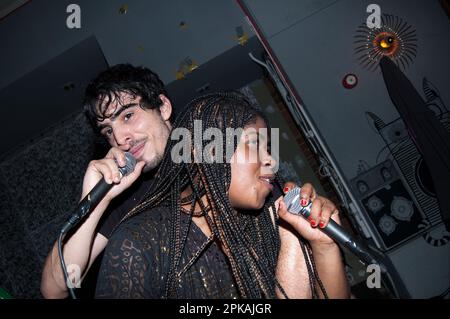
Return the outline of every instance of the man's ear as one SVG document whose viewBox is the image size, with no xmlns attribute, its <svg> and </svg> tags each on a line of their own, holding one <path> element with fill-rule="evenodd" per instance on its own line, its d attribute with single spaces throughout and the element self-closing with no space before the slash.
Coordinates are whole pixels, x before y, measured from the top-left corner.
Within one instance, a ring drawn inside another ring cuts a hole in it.
<svg viewBox="0 0 450 319">
<path fill-rule="evenodd" d="M 170 101 L 164 94 L 160 94 L 159 97 L 161 99 L 162 103 L 160 107 L 159 106 L 160 112 L 160 113 L 164 121 L 168 121 L 170 118 L 172 114 L 172 106 Z"/>
</svg>

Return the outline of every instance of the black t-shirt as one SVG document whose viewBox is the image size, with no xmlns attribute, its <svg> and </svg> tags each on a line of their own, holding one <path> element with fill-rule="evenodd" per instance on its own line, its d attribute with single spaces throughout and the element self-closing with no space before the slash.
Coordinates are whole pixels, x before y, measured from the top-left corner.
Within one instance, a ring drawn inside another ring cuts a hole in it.
<svg viewBox="0 0 450 319">
<path fill-rule="evenodd" d="M 151 189 L 153 182 L 155 182 L 154 175 L 150 172 L 142 175 L 131 186 L 118 196 L 112 200 L 110 204 L 104 213 L 98 225 L 98 232 L 107 238 L 110 237 L 112 232 L 126 214 L 140 202 L 148 191 Z"/>
</svg>

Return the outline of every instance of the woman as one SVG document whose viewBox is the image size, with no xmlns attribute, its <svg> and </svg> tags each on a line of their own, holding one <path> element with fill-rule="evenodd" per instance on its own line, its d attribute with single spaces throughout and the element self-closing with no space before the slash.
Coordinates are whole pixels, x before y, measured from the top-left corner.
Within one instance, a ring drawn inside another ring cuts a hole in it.
<svg viewBox="0 0 450 319">
<path fill-rule="evenodd" d="M 311 185 L 303 185 L 302 192 L 313 199 L 311 225 L 300 217 L 287 213 L 284 203 L 274 198 L 272 190 L 280 184 L 273 171 L 276 164 L 268 150 L 263 129 L 269 129 L 265 119 L 242 95 L 235 93 L 214 93 L 196 99 L 189 104 L 176 122 L 161 165 L 158 171 L 157 184 L 139 205 L 127 214 L 127 220 L 118 227 L 111 238 L 106 249 L 98 280 L 96 298 L 266 298 L 349 297 L 339 249 L 333 241 L 313 226 L 324 227 L 333 213 L 337 212 L 332 202 L 316 195 Z M 178 128 L 190 133 L 184 142 L 196 141 L 193 133 L 197 133 L 200 120 L 202 137 L 208 130 L 215 129 L 225 138 L 230 129 L 244 129 L 241 135 L 218 144 L 202 139 L 200 143 L 188 143 L 188 156 L 179 161 L 180 140 L 172 140 Z M 336 213 L 332 217 L 339 222 Z M 225 152 L 223 148 L 229 149 L 233 152 Z M 290 183 L 284 190 L 294 186 Z"/>
</svg>

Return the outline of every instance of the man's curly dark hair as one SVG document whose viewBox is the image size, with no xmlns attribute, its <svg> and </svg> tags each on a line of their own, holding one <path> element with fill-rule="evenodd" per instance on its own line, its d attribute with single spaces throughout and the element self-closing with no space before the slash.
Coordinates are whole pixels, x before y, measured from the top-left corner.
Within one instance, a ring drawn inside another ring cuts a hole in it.
<svg viewBox="0 0 450 319">
<path fill-rule="evenodd" d="M 87 86 L 83 103 L 84 111 L 95 131 L 98 132 L 97 121 L 101 121 L 107 118 L 106 112 L 110 104 L 115 101 L 120 101 L 119 97 L 121 93 L 127 93 L 135 97 L 141 97 L 140 107 L 143 109 L 155 109 L 163 104 L 158 95 L 162 94 L 168 97 L 168 95 L 164 85 L 157 74 L 144 67 L 136 67 L 130 64 L 119 64 L 109 68 L 101 73 Z"/>
</svg>

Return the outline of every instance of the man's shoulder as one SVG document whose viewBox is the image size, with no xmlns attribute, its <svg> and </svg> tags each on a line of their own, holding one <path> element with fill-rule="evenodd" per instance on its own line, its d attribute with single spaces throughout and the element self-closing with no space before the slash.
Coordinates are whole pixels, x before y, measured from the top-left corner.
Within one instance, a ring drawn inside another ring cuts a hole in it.
<svg viewBox="0 0 450 319">
<path fill-rule="evenodd" d="M 123 210 L 134 207 L 138 203 L 143 200 L 146 194 L 150 192 L 153 187 L 156 178 L 151 178 L 140 178 L 127 189 L 113 200 L 111 203 L 111 209 L 114 210 L 118 209 Z"/>
<path fill-rule="evenodd" d="M 138 233 L 142 233 L 154 235 L 160 232 L 168 226 L 169 222 L 169 210 L 167 206 L 159 205 L 161 206 L 154 207 L 135 214 L 129 217 L 122 222 L 112 234 L 111 238 L 116 237 L 120 237 L 134 235 L 134 236 Z"/>
<path fill-rule="evenodd" d="M 145 178 L 140 181 L 139 180 L 117 197 L 113 199 L 103 215 L 101 220 L 99 223 L 99 232 L 106 237 L 109 238 L 116 227 L 122 220 L 128 212 L 129 212 L 143 200 L 146 194 L 150 191 L 154 181 L 154 178 Z"/>
</svg>

